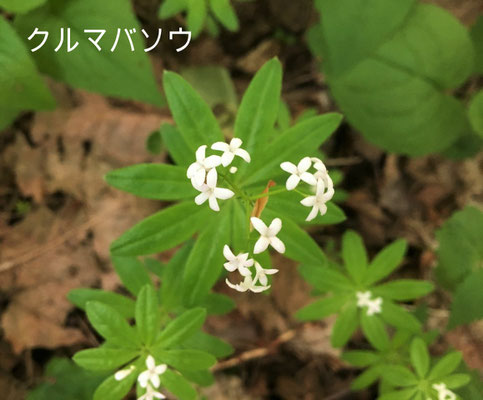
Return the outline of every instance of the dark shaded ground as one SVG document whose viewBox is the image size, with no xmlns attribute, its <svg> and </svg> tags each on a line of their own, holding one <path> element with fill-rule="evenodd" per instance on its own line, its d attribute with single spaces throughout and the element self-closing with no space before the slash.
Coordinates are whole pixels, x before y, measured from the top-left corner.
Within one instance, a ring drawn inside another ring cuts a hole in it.
<svg viewBox="0 0 483 400">
<path fill-rule="evenodd" d="M 119 283 L 108 261 L 108 244 L 123 231 L 160 206 L 155 202 L 138 199 L 107 188 L 101 176 L 111 169 L 140 162 L 162 161 L 164 156 L 154 157 L 146 154 L 144 140 L 161 122 L 170 120 L 168 111 L 66 89 L 63 85 L 51 83 L 62 107 L 52 113 L 24 114 L 0 138 L 0 390 L 6 400 L 23 400 L 26 391 L 42 380 L 42 369 L 52 356 L 69 356 L 82 347 L 96 345 L 96 340 L 81 312 L 74 310 L 64 297 L 73 287 L 98 287 L 117 290 Z M 410 242 L 410 248 L 400 275 L 431 278 L 434 265 L 435 230 L 455 210 L 469 203 L 481 203 L 483 199 L 482 156 L 462 162 L 449 161 L 439 157 L 413 159 L 386 154 L 369 144 L 347 125 L 343 125 L 326 146 L 329 167 L 341 169 L 345 177 L 342 187 L 351 194 L 343 206 L 349 218 L 345 223 L 311 232 L 322 247 L 337 246 L 342 233 L 350 227 L 361 233 L 372 254 L 395 238 L 404 237 Z M 305 399 L 373 399 L 373 392 L 350 393 L 347 386 L 357 372 L 343 365 L 329 343 L 331 320 L 318 324 L 297 325 L 291 315 L 309 300 L 310 289 L 298 275 L 294 264 L 280 257 L 275 264 L 280 268 L 271 297 L 230 294 L 237 300 L 238 310 L 224 317 L 209 319 L 208 330 L 234 344 L 238 357 L 218 366 L 217 385 L 207 392 L 209 399 Z M 183 66 L 214 64 L 228 67 L 239 93 L 243 92 L 254 72 L 271 57 L 278 55 L 285 67 L 283 98 L 296 116 L 310 106 L 322 113 L 336 109 L 303 39 L 304 30 L 315 18 L 310 1 L 268 0 L 240 5 L 238 9 L 244 27 L 238 35 L 225 33 L 217 40 L 203 36 L 181 56 L 164 47 L 153 59 L 158 78 L 163 68 L 178 70 Z M 464 351 L 467 362 L 474 367 L 483 367 L 483 328 L 476 325 L 447 334 L 435 348 L 442 352 L 450 344 Z M 448 295 L 438 291 L 429 298 L 429 326 L 443 328 L 447 319 Z M 470 22 L 482 7 L 479 1 L 446 1 L 440 1 L 466 22 Z M 146 27 L 155 27 L 158 22 L 152 18 L 157 5 L 150 0 L 138 0 L 135 9 Z M 363 338 L 355 336 L 352 345 L 361 346 Z M 220 284 L 219 291 L 228 293 L 225 286 Z"/>
</svg>

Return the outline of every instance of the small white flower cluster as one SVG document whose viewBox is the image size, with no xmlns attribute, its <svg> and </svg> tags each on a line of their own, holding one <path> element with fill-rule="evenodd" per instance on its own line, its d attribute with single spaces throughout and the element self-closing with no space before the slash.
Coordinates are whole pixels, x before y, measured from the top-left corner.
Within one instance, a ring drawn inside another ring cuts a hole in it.
<svg viewBox="0 0 483 400">
<path fill-rule="evenodd" d="M 146 360 L 146 370 L 139 374 L 138 381 L 141 387 L 146 389 L 146 393 L 137 399 L 140 400 L 166 399 L 165 395 L 155 390 L 160 387 L 161 382 L 159 376 L 165 373 L 167 369 L 167 365 L 165 364 L 156 365 L 155 360 L 150 354 Z M 132 364 L 129 368 L 116 372 L 114 376 L 117 381 L 121 381 L 131 374 L 136 369 Z"/>
<path fill-rule="evenodd" d="M 259 293 L 269 289 L 268 280 L 267 275 L 273 275 L 279 271 L 276 269 L 265 269 L 257 262 L 253 259 L 249 259 L 249 253 L 241 253 L 235 256 L 229 246 L 225 244 L 223 253 L 227 261 L 224 265 L 225 269 L 231 272 L 237 271 L 245 278 L 240 284 L 233 284 L 226 278 L 226 284 L 231 288 L 241 292 L 252 291 L 250 292 Z M 254 228 L 260 233 L 260 237 L 256 242 L 253 253 L 258 254 L 266 250 L 270 246 L 281 253 L 285 253 L 285 244 L 276 236 L 280 231 L 282 227 L 282 222 L 279 218 L 275 218 L 268 227 L 265 224 L 260 218 L 252 217 L 251 222 Z M 251 268 L 255 265 L 255 276 L 253 277 Z"/>
<path fill-rule="evenodd" d="M 234 196 L 234 192 L 228 189 L 217 187 L 218 175 L 216 168 L 220 166 L 227 167 L 233 162 L 235 156 L 238 156 L 248 163 L 251 161 L 249 153 L 245 150 L 241 148 L 242 140 L 238 138 L 233 138 L 229 144 L 222 142 L 217 142 L 212 145 L 211 149 L 224 152 L 221 156 L 217 155 L 206 156 L 207 145 L 203 145 L 198 148 L 196 152 L 196 161 L 190 165 L 187 171 L 187 177 L 191 180 L 193 187 L 201 193 L 195 199 L 196 204 L 200 205 L 208 200 L 210 208 L 215 211 L 220 211 L 217 199 L 225 200 Z M 237 170 L 236 167 L 231 167 L 229 171 L 234 174 Z"/>
<path fill-rule="evenodd" d="M 434 384 L 433 383 L 432 388 L 436 390 L 438 394 L 438 400 L 456 400 L 457 398 L 456 394 L 454 393 L 446 387 L 446 384 L 442 383 L 438 383 L 440 384 Z"/>
<path fill-rule="evenodd" d="M 326 166 L 320 159 L 316 158 L 305 157 L 296 165 L 290 162 L 283 162 L 280 166 L 283 170 L 291 174 L 286 183 L 287 190 L 294 190 L 298 185 L 302 181 L 310 185 L 315 188 L 315 195 L 304 198 L 300 203 L 307 207 L 313 207 L 305 221 L 310 221 L 317 217 L 319 213 L 322 217 L 327 211 L 326 203 L 331 200 L 335 192 L 333 182 L 328 173 Z M 316 172 L 314 173 L 308 172 L 312 165 Z"/>
<path fill-rule="evenodd" d="M 357 307 L 362 308 L 367 307 L 367 316 L 371 316 L 382 312 L 382 307 L 383 299 L 380 297 L 371 300 L 372 294 L 370 291 L 356 293 L 357 299 Z"/>
</svg>

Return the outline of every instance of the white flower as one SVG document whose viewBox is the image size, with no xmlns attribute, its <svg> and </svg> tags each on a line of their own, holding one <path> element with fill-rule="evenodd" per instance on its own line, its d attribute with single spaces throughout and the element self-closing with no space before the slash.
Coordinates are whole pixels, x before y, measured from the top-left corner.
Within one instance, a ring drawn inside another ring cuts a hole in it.
<svg viewBox="0 0 483 400">
<path fill-rule="evenodd" d="M 256 286 L 257 281 L 253 279 L 250 275 L 246 276 L 245 275 L 244 281 L 238 284 L 232 284 L 227 278 L 225 281 L 227 285 L 231 288 L 241 292 L 251 291 L 255 293 L 259 293 L 269 289 L 271 287 L 269 286 Z"/>
<path fill-rule="evenodd" d="M 265 224 L 261 219 L 255 217 L 251 217 L 251 222 L 254 228 L 260 233 L 260 237 L 256 243 L 254 249 L 254 253 L 258 254 L 264 251 L 271 245 L 274 249 L 280 253 L 285 253 L 285 246 L 283 242 L 278 238 L 276 236 L 280 231 L 282 227 L 282 222 L 279 218 L 275 218 L 268 227 Z"/>
<path fill-rule="evenodd" d="M 358 300 L 357 301 L 357 306 L 362 308 L 363 307 L 368 306 L 369 303 L 372 295 L 373 294 L 369 291 L 365 291 L 367 292 L 357 292 L 356 295 Z"/>
<path fill-rule="evenodd" d="M 213 169 L 208 172 L 206 179 L 206 183 L 197 188 L 201 192 L 195 199 L 195 203 L 199 205 L 203 204 L 207 200 L 209 201 L 209 205 L 212 210 L 216 211 L 220 210 L 217 200 L 218 199 L 226 200 L 234 196 L 234 192 L 228 189 L 224 188 L 216 188 L 217 180 L 217 174 L 216 169 Z"/>
<path fill-rule="evenodd" d="M 266 269 L 262 268 L 260 264 L 257 262 L 255 262 L 256 274 L 254 281 L 256 282 L 260 282 L 260 284 L 266 287 L 268 282 L 267 274 L 268 275 L 273 275 L 277 273 L 279 271 L 276 269 Z"/>
<path fill-rule="evenodd" d="M 311 185 L 316 185 L 317 181 L 313 174 L 307 172 L 310 167 L 312 163 L 310 157 L 305 157 L 296 166 L 290 162 L 283 162 L 280 166 L 283 170 L 291 174 L 286 183 L 287 190 L 291 190 L 295 189 L 301 180 Z"/>
<path fill-rule="evenodd" d="M 369 301 L 368 305 L 367 314 L 369 316 L 371 316 L 375 314 L 380 313 L 382 312 L 382 308 L 381 310 L 383 299 L 380 297 L 376 298 L 376 299 Z"/>
<path fill-rule="evenodd" d="M 228 245 L 225 245 L 223 249 L 223 253 L 228 262 L 224 263 L 224 267 L 230 272 L 235 272 L 233 271 L 238 270 L 241 275 L 246 276 L 251 275 L 251 271 L 248 268 L 253 266 L 255 260 L 251 259 L 248 259 L 249 253 L 241 253 L 235 256 L 231 250 Z"/>
<path fill-rule="evenodd" d="M 310 221 L 314 219 L 320 213 L 321 216 L 325 215 L 327 211 L 326 203 L 332 198 L 334 194 L 334 190 L 333 185 L 331 178 L 327 175 L 328 188 L 323 179 L 319 178 L 316 185 L 316 192 L 314 196 L 309 196 L 301 200 L 301 204 L 307 207 L 312 207 L 312 209 L 308 216 L 307 215 L 306 221 Z"/>
<path fill-rule="evenodd" d="M 215 143 L 210 147 L 214 150 L 222 151 L 224 152 L 221 158 L 222 165 L 225 167 L 231 164 L 235 156 L 238 156 L 248 163 L 251 161 L 250 154 L 245 150 L 240 148 L 243 143 L 241 139 L 237 138 L 233 138 L 228 145 L 226 142 L 219 142 Z"/>
<path fill-rule="evenodd" d="M 115 380 L 120 381 L 124 379 L 132 373 L 135 368 L 134 364 L 133 366 L 132 364 L 129 368 L 122 370 L 117 371 L 114 376 L 115 378 Z"/>
<path fill-rule="evenodd" d="M 162 375 L 167 369 L 167 365 L 163 364 L 155 366 L 155 360 L 150 354 L 146 360 L 147 370 L 143 371 L 138 377 L 138 381 L 141 387 L 146 388 L 148 387 L 148 383 L 150 382 L 154 388 L 158 388 L 160 385 L 160 380 L 159 375 Z"/>
<path fill-rule="evenodd" d="M 156 398 L 159 399 L 166 399 L 166 397 L 161 393 L 156 391 L 152 386 L 148 384 L 146 389 L 146 393 L 137 399 L 140 400 L 152 400 Z"/>
<path fill-rule="evenodd" d="M 192 180 L 192 185 L 196 188 L 200 187 L 205 181 L 207 171 L 217 167 L 221 164 L 221 160 L 220 156 L 214 155 L 207 157 L 205 156 L 207 145 L 202 145 L 197 149 L 196 154 L 196 161 L 190 165 L 187 171 L 187 177 Z"/>
<path fill-rule="evenodd" d="M 456 400 L 457 398 L 456 394 L 451 391 L 451 390 L 447 389 L 446 384 L 442 383 L 438 384 L 434 384 L 433 383 L 432 388 L 436 390 L 438 394 L 438 400 Z"/>
<path fill-rule="evenodd" d="M 328 172 L 326 167 L 322 160 L 318 159 L 320 158 L 313 157 L 311 159 L 312 163 L 313 161 L 313 166 L 316 170 L 317 171 L 314 175 L 316 179 L 322 178 L 323 180 L 328 174 Z"/>
<path fill-rule="evenodd" d="M 234 166 L 230 168 L 229 171 L 231 174 L 235 174 L 238 170 L 238 168 Z"/>
</svg>

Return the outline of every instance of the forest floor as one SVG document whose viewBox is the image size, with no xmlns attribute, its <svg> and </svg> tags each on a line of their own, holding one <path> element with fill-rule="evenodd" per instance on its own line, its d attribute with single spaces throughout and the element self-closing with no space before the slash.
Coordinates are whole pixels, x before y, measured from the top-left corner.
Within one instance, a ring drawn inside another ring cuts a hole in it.
<svg viewBox="0 0 483 400">
<path fill-rule="evenodd" d="M 21 115 L 11 128 L 0 134 L 0 391 L 4 400 L 22 400 L 30 389 L 40 382 L 46 362 L 54 356 L 71 356 L 79 349 L 93 344 L 94 339 L 85 317 L 68 302 L 65 295 L 75 287 L 92 287 L 118 291 L 120 284 L 109 262 L 109 243 L 124 231 L 162 206 L 158 202 L 139 199 L 108 187 L 101 177 L 109 170 L 136 163 L 164 161 L 166 155 L 152 156 L 145 149 L 146 138 L 164 122 L 171 122 L 169 112 L 137 103 L 110 99 L 49 82 L 61 105 L 53 112 Z M 337 168 L 345 175 L 341 186 L 349 195 L 341 205 L 348 217 L 344 223 L 311 231 L 318 243 L 328 251 L 339 246 L 341 234 L 347 229 L 354 229 L 362 235 L 371 255 L 396 238 L 406 238 L 410 244 L 400 275 L 431 279 L 435 261 L 435 232 L 452 213 L 467 204 L 483 204 L 483 155 L 464 161 L 452 161 L 437 156 L 414 158 L 387 154 L 370 144 L 347 124 L 343 124 L 324 148 L 330 168 Z M 236 295 L 220 283 L 215 289 L 235 298 L 237 310 L 223 317 L 209 317 L 207 330 L 231 343 L 237 349 L 234 357 L 217 365 L 217 384 L 206 392 L 210 400 L 304 399 L 374 399 L 372 391 L 352 393 L 347 388 L 357 372 L 341 362 L 329 342 L 332 320 L 319 323 L 296 324 L 293 313 L 310 300 L 310 288 L 299 276 L 293 263 L 279 256 L 275 262 L 280 270 L 270 296 Z M 336 109 L 317 66 L 306 46 L 303 33 L 315 19 L 310 0 L 267 0 L 240 4 L 238 10 L 244 28 L 238 35 L 223 33 L 217 40 L 203 35 L 181 55 L 173 54 L 172 49 L 163 49 L 152 58 L 159 81 L 164 68 L 178 70 L 184 66 L 215 65 L 228 68 L 239 95 L 243 92 L 255 71 L 271 57 L 278 56 L 284 64 L 283 98 L 295 116 L 312 106 L 322 113 Z M 483 327 L 476 324 L 445 333 L 434 349 L 442 352 L 451 345 L 463 351 L 466 361 L 472 368 L 483 368 Z M 448 316 L 449 294 L 438 291 L 427 298 L 430 327 L 444 329 Z M 478 0 L 433 0 L 446 7 L 468 25 L 483 11 L 483 3 Z M 153 0 L 137 0 L 136 11 L 146 26 L 155 26 Z M 222 106 L 217 113 L 226 122 L 234 115 Z M 363 343 L 362 337 L 355 337 L 350 345 Z M 159 256 L 165 262 L 172 253 Z"/>
</svg>

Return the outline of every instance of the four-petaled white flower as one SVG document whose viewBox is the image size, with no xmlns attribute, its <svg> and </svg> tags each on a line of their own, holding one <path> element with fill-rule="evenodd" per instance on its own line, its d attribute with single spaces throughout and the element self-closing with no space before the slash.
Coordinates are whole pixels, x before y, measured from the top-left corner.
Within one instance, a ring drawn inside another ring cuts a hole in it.
<svg viewBox="0 0 483 400">
<path fill-rule="evenodd" d="M 432 388 L 436 390 L 438 394 L 438 400 L 456 400 L 457 398 L 456 394 L 454 393 L 446 387 L 446 384 L 442 383 L 438 383 L 440 384 L 434 384 L 433 383 Z"/>
<path fill-rule="evenodd" d="M 241 139 L 237 138 L 233 138 L 229 144 L 222 142 L 217 142 L 212 145 L 211 149 L 220 151 L 224 151 L 221 157 L 221 162 L 224 167 L 226 167 L 231 164 L 235 156 L 238 156 L 248 163 L 251 161 L 250 154 L 245 150 L 240 148 L 243 143 Z"/>
<path fill-rule="evenodd" d="M 365 291 L 367 292 L 358 292 L 356 293 L 357 301 L 357 306 L 362 308 L 368 306 L 369 303 L 371 299 L 372 293 L 369 291 Z"/>
<path fill-rule="evenodd" d="M 221 160 L 220 156 L 214 155 L 207 157 L 205 156 L 207 145 L 202 145 L 197 149 L 196 154 L 196 161 L 190 165 L 187 171 L 187 177 L 192 180 L 192 183 L 195 188 L 197 188 L 203 185 L 205 181 L 207 172 L 215 168 L 221 164 Z"/>
<path fill-rule="evenodd" d="M 195 198 L 195 203 L 199 205 L 203 204 L 207 200 L 209 201 L 209 205 L 212 210 L 216 211 L 220 210 L 217 199 L 225 200 L 231 198 L 234 194 L 234 192 L 228 189 L 224 188 L 217 188 L 217 174 L 216 169 L 211 169 L 208 173 L 206 179 L 206 183 L 202 184 L 198 189 L 201 193 Z"/>
<path fill-rule="evenodd" d="M 255 217 L 251 217 L 251 222 L 254 228 L 260 233 L 260 237 L 256 243 L 254 249 L 254 254 L 258 254 L 264 251 L 271 245 L 274 249 L 280 253 L 285 253 L 285 246 L 283 242 L 278 238 L 276 236 L 280 231 L 282 227 L 282 222 L 279 218 L 275 218 L 268 227 L 265 224 L 261 219 Z"/>
<path fill-rule="evenodd" d="M 317 181 L 313 174 L 307 172 L 312 164 L 310 157 L 305 157 L 299 162 L 297 166 L 290 162 L 283 162 L 280 166 L 283 170 L 291 174 L 286 183 L 287 190 L 291 190 L 295 189 L 301 180 L 311 185 L 316 185 Z"/>
<path fill-rule="evenodd" d="M 268 282 L 267 274 L 268 275 L 273 275 L 277 273 L 279 271 L 276 269 L 266 269 L 262 268 L 260 264 L 257 262 L 255 262 L 256 274 L 255 278 L 254 279 L 255 282 L 260 282 L 260 284 L 267 288 L 271 286 L 267 286 Z"/>
<path fill-rule="evenodd" d="M 250 271 L 249 267 L 252 267 L 254 263 L 254 259 L 248 259 L 249 253 L 241 253 L 235 256 L 231 250 L 228 245 L 225 245 L 223 249 L 223 253 L 227 261 L 224 266 L 229 272 L 233 272 L 237 269 L 241 275 L 246 276 L 251 275 L 251 271 Z"/>
<path fill-rule="evenodd" d="M 377 314 L 382 312 L 382 308 L 383 299 L 380 297 L 370 301 L 369 302 L 367 306 L 367 315 L 370 316 Z"/>
<path fill-rule="evenodd" d="M 132 364 L 129 368 L 122 370 L 117 371 L 114 376 L 115 378 L 115 380 L 120 381 L 124 379 L 132 373 L 135 368 L 134 364 L 133 366 Z"/>
<path fill-rule="evenodd" d="M 235 284 L 231 283 L 228 279 L 225 280 L 226 284 L 231 288 L 241 292 L 251 291 L 255 293 L 259 293 L 269 289 L 271 287 L 269 286 L 256 286 L 257 282 L 254 278 L 250 275 L 244 277 L 244 279 L 241 283 L 237 284 Z"/>
<path fill-rule="evenodd" d="M 162 399 L 166 399 L 166 396 L 165 396 L 161 393 L 155 390 L 152 386 L 148 384 L 146 389 L 146 393 L 137 399 L 140 400 L 147 400 Z"/>
<path fill-rule="evenodd" d="M 168 369 L 166 364 L 155 365 L 155 360 L 150 354 L 146 360 L 146 364 L 147 370 L 143 371 L 138 377 L 138 381 L 141 387 L 147 388 L 149 383 L 155 388 L 158 388 L 160 385 L 160 380 L 159 375 L 161 375 Z"/>
<path fill-rule="evenodd" d="M 315 195 L 304 198 L 300 203 L 307 207 L 313 207 L 306 219 L 306 221 L 310 221 L 314 219 L 320 213 L 321 216 L 325 215 L 327 211 L 327 207 L 326 203 L 332 198 L 334 194 L 334 190 L 333 185 L 331 178 L 327 174 L 327 180 L 329 184 L 327 188 L 323 179 L 318 179 L 316 185 L 316 191 Z"/>
</svg>

